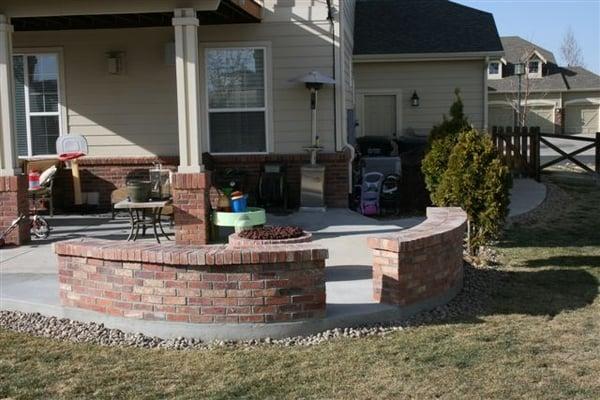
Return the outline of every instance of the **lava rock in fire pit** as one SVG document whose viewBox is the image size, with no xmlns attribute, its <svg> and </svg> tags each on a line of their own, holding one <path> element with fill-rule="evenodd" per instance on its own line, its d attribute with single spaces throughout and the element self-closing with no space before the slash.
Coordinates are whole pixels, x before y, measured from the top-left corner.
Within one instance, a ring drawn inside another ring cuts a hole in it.
<svg viewBox="0 0 600 400">
<path fill-rule="evenodd" d="M 273 240 L 290 239 L 300 237 L 304 235 L 304 232 L 301 228 L 293 226 L 268 226 L 264 227 L 254 228 L 239 232 L 239 236 L 245 239 L 258 240 Z"/>
</svg>

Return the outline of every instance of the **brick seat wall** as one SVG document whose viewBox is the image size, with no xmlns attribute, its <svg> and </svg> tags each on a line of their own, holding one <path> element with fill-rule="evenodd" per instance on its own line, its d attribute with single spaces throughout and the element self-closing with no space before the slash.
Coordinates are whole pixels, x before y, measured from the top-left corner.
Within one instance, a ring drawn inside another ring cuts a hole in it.
<svg viewBox="0 0 600 400">
<path fill-rule="evenodd" d="M 373 297 L 378 302 L 404 306 L 408 306 L 441 298 L 462 285 L 463 273 L 463 242 L 465 234 L 467 217 L 465 212 L 459 208 L 431 208 L 427 208 L 427 220 L 418 226 L 389 235 L 368 238 L 368 245 L 373 251 Z"/>
<path fill-rule="evenodd" d="M 262 323 L 321 318 L 325 316 L 325 261 L 329 251 L 309 244 L 259 246 L 252 248 L 231 248 L 225 245 L 194 246 L 145 244 L 97 240 L 73 240 L 56 243 L 54 249 L 59 261 L 60 300 L 64 306 L 86 309 L 115 316 L 149 320 L 162 320 L 195 323 Z"/>
</svg>

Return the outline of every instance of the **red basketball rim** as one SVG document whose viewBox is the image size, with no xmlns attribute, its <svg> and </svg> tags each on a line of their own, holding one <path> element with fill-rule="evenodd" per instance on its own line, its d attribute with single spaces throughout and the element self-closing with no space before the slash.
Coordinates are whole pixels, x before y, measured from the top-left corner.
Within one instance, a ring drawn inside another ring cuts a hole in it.
<svg viewBox="0 0 600 400">
<path fill-rule="evenodd" d="M 72 160 L 85 156 L 85 153 L 81 152 L 66 152 L 68 153 L 63 153 L 59 155 L 59 160 L 63 161 L 67 161 Z"/>
</svg>

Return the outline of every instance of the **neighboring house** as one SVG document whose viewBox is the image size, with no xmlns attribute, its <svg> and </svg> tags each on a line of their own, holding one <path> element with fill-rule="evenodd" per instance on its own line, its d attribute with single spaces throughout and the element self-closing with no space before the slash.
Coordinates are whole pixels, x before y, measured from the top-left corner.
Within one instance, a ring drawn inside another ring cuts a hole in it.
<svg viewBox="0 0 600 400">
<path fill-rule="evenodd" d="M 357 136 L 368 135 L 413 135 L 426 136 L 434 124 L 439 123 L 443 114 L 447 114 L 455 98 L 454 93 L 456 88 L 460 89 L 465 112 L 474 127 L 481 129 L 487 129 L 487 95 L 486 70 L 488 61 L 502 57 L 502 48 L 492 14 L 451 2 L 438 0 L 430 1 L 358 0 L 356 10 L 355 44 L 354 49 L 354 73 L 356 100 Z M 418 98 L 418 106 L 412 105 L 411 99 L 415 93 Z"/>
<path fill-rule="evenodd" d="M 309 91 L 293 79 L 314 70 L 333 77 L 338 82 L 319 91 L 317 128 L 323 150 L 318 161 L 326 165 L 326 201 L 329 206 L 346 206 L 350 184 L 348 132 L 352 135 L 356 114 L 360 134 L 426 135 L 433 124 L 438 123 L 453 101 L 455 88 L 461 89 L 466 113 L 477 128 L 486 128 L 486 60 L 499 58 L 502 50 L 492 15 L 443 0 L 428 1 L 280 0 L 149 0 L 127 1 L 3 0 L 0 6 L 0 124 L 3 141 L 0 157 L 0 172 L 6 176 L 15 172 L 19 158 L 45 157 L 56 153 L 55 140 L 59 135 L 82 134 L 89 140 L 89 155 L 80 160 L 83 192 L 99 192 L 101 206 L 107 207 L 112 189 L 124 186 L 126 178 L 141 174 L 157 161 L 181 173 L 201 174 L 204 169 L 219 170 L 232 167 L 247 171 L 249 186 L 254 187 L 264 162 L 286 163 L 292 206 L 298 206 L 300 166 L 308 161 L 304 147 L 311 145 Z M 420 106 L 410 106 L 413 92 L 419 96 Z M 66 173 L 61 187 L 69 189 Z"/>
<path fill-rule="evenodd" d="M 489 126 L 515 126 L 517 122 L 518 78 L 514 73 L 514 64 L 524 62 L 526 70 L 522 77 L 521 104 L 526 116 L 526 126 L 540 126 L 542 132 L 574 134 L 586 133 L 590 134 L 600 131 L 600 77 L 582 67 L 562 67 L 558 65 L 553 53 L 517 36 L 501 37 L 505 55 L 503 59 L 490 62 L 488 73 L 489 95 Z"/>
</svg>

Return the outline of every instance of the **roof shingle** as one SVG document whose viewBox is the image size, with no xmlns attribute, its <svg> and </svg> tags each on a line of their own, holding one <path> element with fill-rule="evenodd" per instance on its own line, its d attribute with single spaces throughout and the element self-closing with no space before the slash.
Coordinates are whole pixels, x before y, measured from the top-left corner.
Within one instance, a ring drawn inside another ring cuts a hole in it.
<svg viewBox="0 0 600 400">
<path fill-rule="evenodd" d="M 357 0 L 354 39 L 354 55 L 361 55 L 440 53 L 489 52 L 502 51 L 502 46 L 492 14 L 444 0 Z"/>
</svg>

